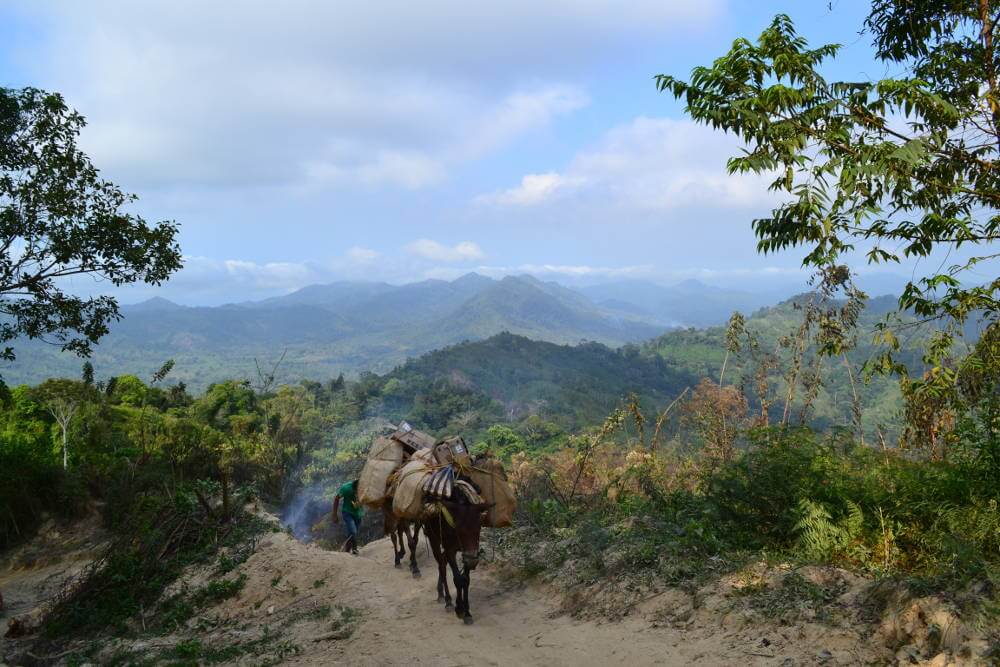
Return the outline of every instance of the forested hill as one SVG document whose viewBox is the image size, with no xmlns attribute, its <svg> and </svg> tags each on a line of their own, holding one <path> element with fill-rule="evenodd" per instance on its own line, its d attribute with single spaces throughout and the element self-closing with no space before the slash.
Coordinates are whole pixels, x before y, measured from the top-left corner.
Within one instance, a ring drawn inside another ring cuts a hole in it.
<svg viewBox="0 0 1000 667">
<path fill-rule="evenodd" d="M 585 339 L 613 346 L 650 339 L 674 325 L 725 321 L 733 304 L 756 304 L 746 294 L 695 284 L 673 287 L 632 283 L 591 295 L 528 276 L 510 276 L 497 280 L 471 273 L 453 281 L 430 280 L 399 286 L 375 282 L 346 282 L 310 286 L 283 297 L 218 307 L 184 307 L 160 298 L 123 308 L 123 320 L 112 324 L 111 333 L 96 346 L 92 362 L 101 375 L 133 374 L 148 376 L 167 358 L 177 361 L 176 377 L 198 391 L 213 382 L 255 375 L 254 358 L 270 364 L 284 353 L 283 376 L 291 380 L 312 379 L 369 371 L 383 373 L 423 353 L 467 340 L 481 340 L 505 331 L 544 341 L 575 344 Z M 76 376 L 81 360 L 41 342 L 17 341 L 18 361 L 0 370 L 7 383 L 36 383 L 53 376 Z"/>
<path fill-rule="evenodd" d="M 431 429 L 445 429 L 447 420 L 469 418 L 474 411 L 483 412 L 476 419 L 512 421 L 534 414 L 569 428 L 592 424 L 600 421 L 630 394 L 637 394 L 649 407 L 658 407 L 678 394 L 696 379 L 687 372 L 672 367 L 661 358 L 640 356 L 636 347 L 614 350 L 597 343 L 569 346 L 537 341 L 503 332 L 486 340 L 455 345 L 408 362 L 381 379 L 381 392 L 390 404 L 397 402 L 398 413 L 424 422 Z M 435 403 L 452 404 L 451 408 L 439 410 Z"/>
<path fill-rule="evenodd" d="M 866 431 L 871 433 L 881 426 L 888 432 L 897 424 L 901 406 L 897 378 L 875 376 L 866 382 L 862 375 L 862 366 L 878 352 L 871 340 L 876 324 L 897 310 L 897 299 L 891 296 L 881 296 L 869 300 L 859 320 L 856 347 L 846 355 L 864 410 L 862 418 Z M 706 377 L 718 380 L 726 353 L 725 341 L 726 327 L 717 326 L 703 329 L 679 329 L 671 331 L 641 345 L 642 356 L 663 359 L 672 368 L 699 378 Z M 771 397 L 775 411 L 781 411 L 787 388 L 783 375 L 788 371 L 791 352 L 780 345 L 781 338 L 793 336 L 802 322 L 803 314 L 798 306 L 807 296 L 799 295 L 774 306 L 760 309 L 746 317 L 746 327 L 760 340 L 762 351 L 775 355 L 776 366 L 769 373 Z M 822 360 L 822 384 L 807 416 L 808 422 L 821 429 L 851 423 L 853 389 L 847 363 L 841 357 Z M 745 349 L 728 360 L 725 380 L 727 384 L 742 385 L 752 403 L 754 399 L 750 378 L 755 363 Z M 914 368 L 920 363 L 918 350 L 925 332 L 910 330 L 898 359 Z M 796 419 L 802 404 L 794 403 Z M 810 349 L 806 359 L 815 357 Z"/>
<path fill-rule="evenodd" d="M 381 398 L 388 414 L 416 419 L 432 430 L 463 432 L 494 421 L 518 421 L 533 414 L 568 429 L 597 423 L 631 393 L 641 396 L 644 409 L 661 408 L 687 388 L 694 388 L 703 377 L 717 382 L 725 354 L 725 327 L 676 329 L 641 344 L 612 349 L 594 342 L 570 346 L 530 340 L 507 332 L 482 341 L 453 345 L 411 360 L 383 376 L 369 376 L 359 384 L 368 384 Z M 843 358 L 823 359 L 821 388 L 804 419 L 820 430 L 852 423 L 852 394 L 856 388 L 863 407 L 862 422 L 867 433 L 874 435 L 877 428 L 892 436 L 898 427 L 901 404 L 897 378 L 876 376 L 865 382 L 861 366 L 877 352 L 870 339 L 876 323 L 897 308 L 894 296 L 871 298 L 859 321 L 858 346 L 847 355 L 855 387 Z M 803 311 L 795 305 L 807 297 L 802 295 L 747 315 L 747 328 L 759 339 L 762 349 L 775 355 L 776 365 L 769 373 L 771 408 L 778 418 L 787 389 L 784 378 L 789 366 L 789 352 L 779 345 L 779 340 L 793 335 L 802 322 Z M 751 405 L 759 405 L 749 379 L 755 361 L 744 351 L 730 357 L 724 383 L 741 386 Z M 915 368 L 919 362 L 920 334 L 912 332 L 899 358 Z M 799 398 L 793 402 L 793 422 L 798 423 L 802 405 Z"/>
</svg>

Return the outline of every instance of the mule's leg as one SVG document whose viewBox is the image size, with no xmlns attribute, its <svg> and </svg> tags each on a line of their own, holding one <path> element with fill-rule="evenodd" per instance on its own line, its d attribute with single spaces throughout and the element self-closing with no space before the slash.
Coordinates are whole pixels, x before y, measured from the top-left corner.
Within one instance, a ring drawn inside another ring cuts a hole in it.
<svg viewBox="0 0 1000 667">
<path fill-rule="evenodd" d="M 398 549 L 395 554 L 396 567 L 401 567 L 402 561 L 406 554 L 406 543 L 405 539 L 406 535 L 406 530 L 404 526 L 400 525 L 397 530 L 396 534 L 398 541 Z"/>
<path fill-rule="evenodd" d="M 452 571 L 454 583 L 456 591 L 456 600 L 454 610 L 457 617 L 463 618 L 466 604 L 464 596 L 466 577 L 459 568 L 455 551 L 447 553 L 447 559 Z"/>
<path fill-rule="evenodd" d="M 471 580 L 471 571 L 464 567 L 463 578 L 463 592 L 462 596 L 463 608 L 463 622 L 467 625 L 473 624 L 474 620 L 470 611 L 469 591 Z"/>
<path fill-rule="evenodd" d="M 399 546 L 397 543 L 399 539 L 398 533 L 399 531 L 399 521 L 388 510 L 383 508 L 383 532 L 390 537 L 393 548 L 394 558 L 394 566 L 398 569 L 401 565 L 401 557 L 399 553 Z"/>
<path fill-rule="evenodd" d="M 433 555 L 438 565 L 438 586 L 437 584 L 438 595 L 437 602 L 445 602 L 445 608 L 450 610 L 453 606 L 447 582 L 446 560 L 441 543 L 441 535 L 425 528 L 425 533 Z"/>
<path fill-rule="evenodd" d="M 411 573 L 414 578 L 420 578 L 421 574 L 417 561 L 417 550 L 419 539 L 420 524 L 412 524 L 412 536 L 408 533 L 407 535 L 410 552 L 410 565 Z"/>
<path fill-rule="evenodd" d="M 398 536 L 396 530 L 389 533 L 393 548 L 394 558 L 394 566 L 397 568 L 401 567 L 401 562 L 399 553 L 397 545 Z"/>
</svg>

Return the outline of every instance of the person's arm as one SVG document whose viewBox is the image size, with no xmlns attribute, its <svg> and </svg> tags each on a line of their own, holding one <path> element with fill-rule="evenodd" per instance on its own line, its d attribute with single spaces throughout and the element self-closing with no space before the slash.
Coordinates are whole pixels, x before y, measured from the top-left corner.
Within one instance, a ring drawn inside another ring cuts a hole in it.
<svg viewBox="0 0 1000 667">
<path fill-rule="evenodd" d="M 332 522 L 335 524 L 339 522 L 339 508 L 341 497 L 339 493 L 335 497 L 332 515 Z"/>
</svg>

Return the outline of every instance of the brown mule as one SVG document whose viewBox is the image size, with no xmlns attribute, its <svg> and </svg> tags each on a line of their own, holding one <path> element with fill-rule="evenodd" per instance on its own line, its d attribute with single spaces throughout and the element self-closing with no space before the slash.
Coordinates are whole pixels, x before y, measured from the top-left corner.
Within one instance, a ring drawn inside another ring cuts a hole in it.
<svg viewBox="0 0 1000 667">
<path fill-rule="evenodd" d="M 482 513 L 492 506 L 486 503 L 471 503 L 459 494 L 459 500 L 439 500 L 441 507 L 438 513 L 421 521 L 426 536 L 438 565 L 438 602 L 445 602 L 445 609 L 454 609 L 457 616 L 467 624 L 473 623 L 469 602 L 470 573 L 478 564 Z M 455 602 L 453 606 L 447 583 L 446 566 L 450 566 L 456 591 Z M 462 555 L 462 569 L 458 566 L 457 555 L 460 551 Z"/>
</svg>

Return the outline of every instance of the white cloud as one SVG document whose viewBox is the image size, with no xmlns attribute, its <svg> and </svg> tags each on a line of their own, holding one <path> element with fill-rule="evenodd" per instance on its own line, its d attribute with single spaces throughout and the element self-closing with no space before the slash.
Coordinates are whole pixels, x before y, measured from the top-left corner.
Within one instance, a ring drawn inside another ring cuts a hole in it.
<svg viewBox="0 0 1000 667">
<path fill-rule="evenodd" d="M 305 184 L 309 187 L 320 187 L 343 184 L 359 184 L 367 186 L 394 185 L 413 190 L 440 182 L 445 178 L 446 170 L 443 164 L 422 153 L 380 150 L 360 163 L 341 164 L 334 158 L 309 162 L 304 165 Z"/>
<path fill-rule="evenodd" d="M 742 209 L 772 205 L 777 197 L 766 188 L 772 178 L 755 175 L 729 175 L 726 170 L 726 159 L 739 153 L 741 145 L 737 138 L 687 120 L 640 117 L 630 123 L 611 129 L 595 147 L 577 153 L 563 173 L 552 172 L 525 175 L 517 187 L 478 197 L 477 201 L 501 205 L 533 206 L 569 197 L 599 197 L 609 203 L 639 210 L 661 211 L 685 207 L 698 207 Z"/>
<path fill-rule="evenodd" d="M 348 250 L 347 256 L 350 263 L 361 265 L 370 264 L 376 261 L 381 256 L 380 253 L 374 250 L 362 247 L 353 247 Z"/>
<path fill-rule="evenodd" d="M 225 295 L 224 299 L 239 301 L 260 298 L 274 294 L 290 292 L 310 284 L 330 282 L 339 278 L 356 276 L 351 271 L 365 269 L 380 258 L 381 254 L 374 250 L 362 247 L 352 247 L 342 256 L 327 262 L 260 262 L 244 259 L 220 259 L 202 256 L 184 256 L 184 267 L 173 276 L 166 285 L 158 289 L 167 295 L 184 294 L 183 300 L 217 302 L 216 298 Z M 146 292 L 150 289 L 138 286 L 131 291 Z"/>
<path fill-rule="evenodd" d="M 473 261 L 484 258 L 485 254 L 476 243 L 469 241 L 464 241 L 452 246 L 448 246 L 436 241 L 428 239 L 420 239 L 413 242 L 405 248 L 411 254 L 426 260 L 450 263 L 454 262 Z"/>
<path fill-rule="evenodd" d="M 648 276 L 654 271 L 654 267 L 650 265 L 643 265 L 612 267 L 584 265 L 526 264 L 508 268 L 500 267 L 490 267 L 485 270 L 494 275 L 504 275 L 520 273 L 526 273 L 534 275 L 545 275 L 564 276 L 576 278 L 590 277 L 613 278 L 618 278 Z"/>
<path fill-rule="evenodd" d="M 270 262 L 260 264 L 252 261 L 233 259 L 221 260 L 221 269 L 231 282 L 246 285 L 255 289 L 293 289 L 310 281 L 317 273 L 304 263 Z M 192 260 L 200 264 L 202 270 L 217 271 L 220 267 L 212 260 L 200 258 L 189 258 L 186 264 L 191 264 Z"/>
<path fill-rule="evenodd" d="M 85 3 L 37 2 L 22 10 L 42 28 L 43 46 L 22 55 L 35 82 L 62 91 L 90 120 L 83 141 L 98 165 L 135 186 L 300 184 L 423 187 L 440 182 L 457 166 L 494 151 L 589 102 L 576 80 L 589 63 L 602 63 L 625 44 L 707 25 L 722 13 L 723 0 L 682 3 L 641 0 L 623 6 L 612 0 L 558 0 L 547 3 L 515 0 L 499 4 L 449 1 L 353 3 L 318 0 L 247 0 L 238 4 L 180 0 L 94 1 Z"/>
<path fill-rule="evenodd" d="M 549 273 L 579 277 L 606 277 L 611 278 L 634 277 L 642 275 L 648 275 L 653 271 L 653 267 L 649 265 L 614 267 L 606 267 L 582 265 L 543 265 L 535 269 L 529 266 L 525 269 L 530 272 Z"/>
<path fill-rule="evenodd" d="M 572 112 L 589 104 L 590 100 L 579 87 L 562 84 L 555 84 L 537 89 L 517 91 L 509 95 L 494 108 L 489 110 L 474 120 L 473 125 L 465 134 L 466 138 L 457 148 L 454 157 L 460 159 L 477 157 L 506 144 L 518 136 L 535 128 L 544 127 L 555 117 Z"/>
<path fill-rule="evenodd" d="M 510 275 L 530 274 L 537 277 L 560 280 L 564 279 L 570 282 L 589 279 L 602 280 L 637 279 L 654 279 L 657 275 L 657 268 L 652 265 L 640 265 L 611 267 L 607 266 L 539 264 L 527 263 L 513 266 L 493 266 L 485 265 L 472 268 L 436 267 L 423 272 L 423 277 L 447 280 L 452 280 L 470 272 L 474 272 L 488 277 L 499 278 Z"/>
<path fill-rule="evenodd" d="M 478 197 L 476 202 L 490 204 L 513 205 L 528 206 L 538 204 L 552 198 L 559 190 L 569 186 L 578 185 L 578 182 L 554 172 L 538 174 L 530 174 L 523 176 L 521 182 L 518 186 L 499 192 Z"/>
</svg>

